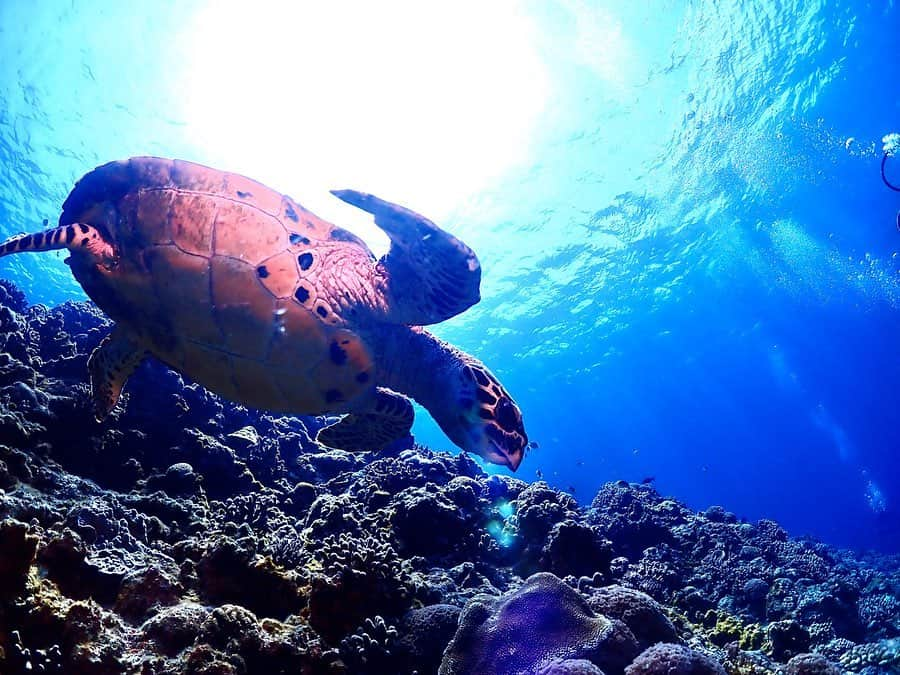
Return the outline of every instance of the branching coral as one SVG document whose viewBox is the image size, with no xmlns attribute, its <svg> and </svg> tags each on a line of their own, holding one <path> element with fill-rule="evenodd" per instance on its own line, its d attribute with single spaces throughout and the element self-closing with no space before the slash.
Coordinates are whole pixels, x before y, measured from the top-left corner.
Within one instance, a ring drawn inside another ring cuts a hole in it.
<svg viewBox="0 0 900 675">
<path fill-rule="evenodd" d="M 324 538 L 311 564 L 311 577 L 309 603 L 309 621 L 311 626 L 331 642 L 335 642 L 361 624 L 366 617 L 377 615 L 392 617 L 400 615 L 412 602 L 414 583 L 396 552 L 390 544 L 370 536 L 356 537 L 342 534 Z"/>
</svg>

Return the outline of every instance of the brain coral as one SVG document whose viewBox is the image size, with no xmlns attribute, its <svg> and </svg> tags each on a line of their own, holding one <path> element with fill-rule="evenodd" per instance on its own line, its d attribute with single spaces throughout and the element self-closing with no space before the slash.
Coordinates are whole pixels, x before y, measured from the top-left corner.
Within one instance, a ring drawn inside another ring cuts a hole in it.
<svg viewBox="0 0 900 675">
<path fill-rule="evenodd" d="M 641 653 L 625 671 L 626 675 L 725 675 L 725 671 L 722 666 L 711 658 L 702 653 L 681 645 L 662 643 L 653 646 Z"/>
<path fill-rule="evenodd" d="M 514 675 L 538 672 L 555 661 L 585 659 L 600 667 L 606 675 L 620 674 L 638 653 L 637 643 L 631 632 L 623 623 L 596 615 L 577 592 L 550 573 L 540 573 L 532 576 L 517 590 L 497 598 L 483 595 L 476 596 L 466 606 L 461 615 L 457 632 L 447 649 L 439 671 L 440 675 L 459 675 L 475 673 L 482 675 Z"/>
</svg>

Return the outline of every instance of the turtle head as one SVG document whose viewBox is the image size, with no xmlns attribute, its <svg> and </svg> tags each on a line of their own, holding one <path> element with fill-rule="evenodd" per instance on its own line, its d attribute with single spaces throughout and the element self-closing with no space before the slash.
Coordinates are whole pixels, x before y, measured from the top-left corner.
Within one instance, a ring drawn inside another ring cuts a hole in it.
<svg viewBox="0 0 900 675">
<path fill-rule="evenodd" d="M 442 422 L 441 426 L 450 439 L 467 451 L 479 454 L 489 462 L 506 466 L 515 471 L 523 459 L 528 441 L 519 407 L 504 388 L 484 365 L 474 359 L 467 360 L 460 372 L 459 385 L 455 393 L 457 406 L 454 415 Z"/>
</svg>

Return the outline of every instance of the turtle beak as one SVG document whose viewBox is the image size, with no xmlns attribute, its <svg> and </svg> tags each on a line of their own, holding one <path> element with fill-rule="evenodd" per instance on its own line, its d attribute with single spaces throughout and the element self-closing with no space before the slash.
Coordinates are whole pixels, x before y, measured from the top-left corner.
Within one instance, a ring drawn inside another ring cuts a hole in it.
<svg viewBox="0 0 900 675">
<path fill-rule="evenodd" d="M 494 441 L 490 439 L 488 449 L 482 455 L 489 461 L 496 464 L 508 467 L 511 471 L 515 472 L 518 468 L 524 455 L 521 451 L 515 452 L 509 452 L 500 446 Z"/>
<path fill-rule="evenodd" d="M 514 451 L 516 452 L 511 452 L 506 455 L 507 459 L 507 465 L 511 471 L 515 472 L 518 468 L 522 461 L 524 454 L 522 451 Z"/>
</svg>

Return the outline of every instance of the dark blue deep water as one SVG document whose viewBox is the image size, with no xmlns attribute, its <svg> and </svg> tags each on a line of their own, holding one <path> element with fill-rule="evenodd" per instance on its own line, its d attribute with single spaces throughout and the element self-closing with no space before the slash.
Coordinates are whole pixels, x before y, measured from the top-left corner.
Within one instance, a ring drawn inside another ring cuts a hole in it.
<svg viewBox="0 0 900 675">
<path fill-rule="evenodd" d="M 141 153 L 184 158 L 252 176 L 363 236 L 377 253 L 385 250 L 386 239 L 361 214 L 329 197 L 328 188 L 353 186 L 411 206 L 447 227 L 477 250 L 483 265 L 482 303 L 436 329 L 437 334 L 482 357 L 517 399 L 537 445 L 518 471 L 528 481 L 538 476 L 586 501 L 608 480 L 653 478 L 658 489 L 701 509 L 717 503 L 743 517 L 776 519 L 790 531 L 846 546 L 900 552 L 900 237 L 896 223 L 900 195 L 885 188 L 878 173 L 885 135 L 900 131 L 900 9 L 895 2 L 738 1 L 418 3 L 131 2 L 0 1 L 0 236 L 37 230 L 45 217 L 53 223 L 74 180 L 100 163 Z M 57 254 L 7 257 L 0 262 L 0 276 L 16 281 L 32 301 L 52 304 L 85 297 Z M 440 449 L 451 444 L 420 409 L 417 440 Z M 899 157 L 887 161 L 887 172 L 900 184 Z"/>
</svg>

